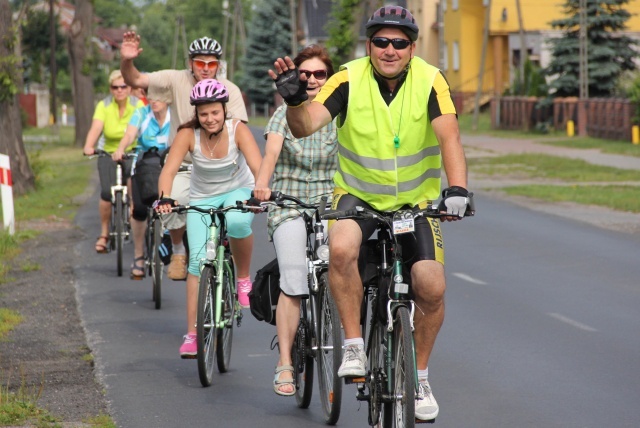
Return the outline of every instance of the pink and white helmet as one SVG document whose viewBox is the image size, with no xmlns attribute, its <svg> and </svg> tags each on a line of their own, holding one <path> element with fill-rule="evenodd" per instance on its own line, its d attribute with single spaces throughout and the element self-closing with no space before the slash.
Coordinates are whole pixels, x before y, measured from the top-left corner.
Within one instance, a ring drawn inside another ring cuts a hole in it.
<svg viewBox="0 0 640 428">
<path fill-rule="evenodd" d="M 196 83 L 191 92 L 190 97 L 190 105 L 197 105 L 215 102 L 227 103 L 229 99 L 229 94 L 227 88 L 220 82 L 214 79 L 204 79 Z"/>
</svg>

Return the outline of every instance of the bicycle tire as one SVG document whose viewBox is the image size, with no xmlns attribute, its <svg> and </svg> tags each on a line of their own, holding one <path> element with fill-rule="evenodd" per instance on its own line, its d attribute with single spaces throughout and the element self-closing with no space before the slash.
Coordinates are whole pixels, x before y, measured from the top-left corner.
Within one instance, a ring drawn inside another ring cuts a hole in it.
<svg viewBox="0 0 640 428">
<path fill-rule="evenodd" d="M 196 329 L 197 339 L 197 362 L 200 381 L 203 387 L 208 387 L 212 383 L 217 335 L 214 327 L 215 315 L 214 310 L 215 288 L 216 268 L 211 265 L 205 265 L 201 272 L 198 295 Z"/>
<path fill-rule="evenodd" d="M 410 310 L 404 306 L 400 306 L 395 313 L 393 324 L 393 370 L 391 382 L 392 388 L 390 395 L 397 398 L 390 402 L 385 402 L 383 406 L 383 419 L 385 428 L 413 428 L 415 424 L 415 367 L 413 338 L 410 321 Z"/>
<path fill-rule="evenodd" d="M 224 268 L 222 282 L 222 312 L 221 317 L 224 327 L 218 329 L 217 334 L 216 360 L 219 372 L 224 373 L 228 371 L 230 364 L 232 347 L 233 331 L 236 309 L 234 264 L 230 255 L 225 255 Z"/>
<path fill-rule="evenodd" d="M 372 302 L 372 314 L 370 330 L 367 346 L 367 360 L 369 376 L 369 402 L 368 421 L 370 426 L 379 426 L 380 418 L 382 411 L 382 395 L 384 391 L 384 380 L 383 373 L 385 365 L 385 357 L 387 348 L 385 327 L 379 320 L 376 315 L 377 297 Z"/>
<path fill-rule="evenodd" d="M 151 250 L 152 257 L 151 258 L 151 274 L 153 286 L 153 296 L 155 304 L 155 309 L 161 309 L 161 289 L 163 273 L 163 264 L 160 255 L 159 246 L 161 245 L 163 233 L 162 223 L 160 219 L 158 217 L 152 221 Z"/>
<path fill-rule="evenodd" d="M 314 359 L 311 350 L 311 341 L 308 316 L 308 313 L 306 318 L 301 318 L 292 348 L 292 360 L 294 371 L 295 396 L 298 407 L 305 409 L 309 407 L 311 401 L 313 389 L 313 379 Z M 301 304 L 301 313 L 303 313 L 303 306 L 307 303 L 303 301 Z"/>
<path fill-rule="evenodd" d="M 319 282 L 318 310 L 319 316 L 319 336 L 317 340 L 317 366 L 318 382 L 321 404 L 326 424 L 335 425 L 340 417 L 342 394 L 342 380 L 338 377 L 337 373 L 342 360 L 342 334 L 338 310 L 329 288 L 328 273 L 324 272 L 320 277 Z"/>
<path fill-rule="evenodd" d="M 115 234 L 116 244 L 117 266 L 117 275 L 122 277 L 123 273 L 123 251 L 124 229 L 124 207 L 123 196 L 121 192 L 117 192 L 115 196 L 116 197 L 115 204 Z"/>
</svg>

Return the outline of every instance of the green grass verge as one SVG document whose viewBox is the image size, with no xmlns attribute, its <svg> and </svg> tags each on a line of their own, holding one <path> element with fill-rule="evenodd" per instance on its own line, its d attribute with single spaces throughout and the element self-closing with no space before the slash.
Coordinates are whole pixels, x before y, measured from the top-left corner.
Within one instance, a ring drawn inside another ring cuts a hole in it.
<svg viewBox="0 0 640 428">
<path fill-rule="evenodd" d="M 18 313 L 12 310 L 5 308 L 0 308 L 0 341 L 2 341 L 6 336 L 14 327 L 22 322 L 22 316 Z"/>
<path fill-rule="evenodd" d="M 605 166 L 594 165 L 582 160 L 539 154 L 513 154 L 501 156 L 468 159 L 469 168 L 476 173 L 489 176 L 497 175 L 501 176 L 508 175 L 518 178 L 553 179 L 574 182 L 607 182 L 640 181 L 640 174 L 634 170 L 626 170 Z"/>
<path fill-rule="evenodd" d="M 621 211 L 636 213 L 640 213 L 640 187 L 630 186 L 615 186 L 611 185 L 605 186 L 576 185 L 572 186 L 529 185 L 527 186 L 517 186 L 507 187 L 503 189 L 507 194 L 514 195 L 524 196 L 551 202 L 573 202 L 588 205 L 595 205 L 615 209 Z"/>
</svg>

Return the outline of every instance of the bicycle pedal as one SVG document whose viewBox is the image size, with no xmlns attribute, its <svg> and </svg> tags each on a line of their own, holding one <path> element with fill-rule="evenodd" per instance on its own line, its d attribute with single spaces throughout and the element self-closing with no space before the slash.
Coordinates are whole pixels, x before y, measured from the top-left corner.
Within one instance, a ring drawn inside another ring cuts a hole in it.
<svg viewBox="0 0 640 428">
<path fill-rule="evenodd" d="M 354 384 L 363 383 L 367 380 L 366 379 L 365 377 L 346 377 L 344 378 L 345 384 Z"/>
</svg>

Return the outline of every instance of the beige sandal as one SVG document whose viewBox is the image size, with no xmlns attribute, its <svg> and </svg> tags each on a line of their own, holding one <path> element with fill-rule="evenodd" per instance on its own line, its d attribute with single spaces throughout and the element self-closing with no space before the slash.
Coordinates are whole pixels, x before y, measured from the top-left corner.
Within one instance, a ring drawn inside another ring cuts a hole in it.
<svg viewBox="0 0 640 428">
<path fill-rule="evenodd" d="M 282 396 L 291 396 L 295 394 L 295 386 L 293 378 L 291 380 L 280 380 L 279 377 L 282 372 L 287 371 L 291 372 L 292 378 L 294 374 L 294 370 L 293 366 L 289 365 L 285 365 L 278 367 L 276 367 L 275 371 L 275 375 L 273 384 L 275 393 Z M 279 388 L 285 385 L 290 385 L 294 388 L 289 392 L 283 391 Z"/>
</svg>

